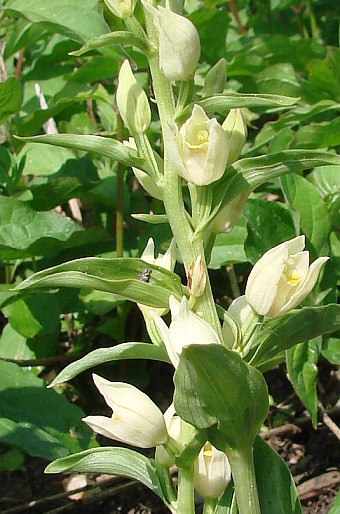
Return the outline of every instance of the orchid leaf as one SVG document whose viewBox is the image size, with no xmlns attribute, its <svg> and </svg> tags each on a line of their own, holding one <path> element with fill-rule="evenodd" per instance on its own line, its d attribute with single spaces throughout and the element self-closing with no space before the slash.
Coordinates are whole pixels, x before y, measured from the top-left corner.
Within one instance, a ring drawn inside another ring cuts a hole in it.
<svg viewBox="0 0 340 514">
<path fill-rule="evenodd" d="M 178 367 L 174 376 L 175 389 L 174 402 L 175 408 L 180 417 L 198 429 L 209 429 L 209 440 L 217 447 L 216 441 L 223 440 L 223 444 L 235 449 L 242 449 L 251 446 L 268 412 L 268 394 L 266 385 L 262 374 L 244 362 L 238 354 L 218 344 L 209 344 L 205 345 L 191 345 L 183 349 Z"/>
<path fill-rule="evenodd" d="M 163 348 L 148 343 L 134 342 L 120 344 L 111 348 L 100 348 L 93 351 L 76 361 L 70 364 L 60 372 L 50 385 L 52 387 L 64 382 L 69 381 L 82 372 L 93 367 L 101 364 L 107 362 L 124 359 L 145 359 L 169 362 L 166 352 Z"/>
<path fill-rule="evenodd" d="M 77 472 L 106 473 L 112 475 L 123 476 L 135 480 L 137 480 L 145 485 L 164 500 L 161 487 L 156 473 L 156 469 L 148 458 L 141 454 L 129 449 L 117 447 L 102 447 L 88 450 L 64 458 L 60 458 L 49 464 L 45 470 L 46 473 Z"/>
<path fill-rule="evenodd" d="M 84 44 L 80 49 L 70 53 L 69 55 L 80 56 L 92 50 L 99 49 L 107 46 L 116 44 L 121 45 L 127 45 L 134 46 L 138 48 L 144 52 L 147 51 L 147 46 L 143 40 L 131 32 L 127 31 L 117 31 L 106 34 L 104 34 L 89 41 Z"/>
<path fill-rule="evenodd" d="M 340 305 L 334 304 L 330 304 L 326 306 L 316 307 L 304 307 L 290 312 L 266 322 L 256 340 L 256 350 L 250 361 L 252 365 L 263 371 L 267 370 L 267 363 L 281 352 L 289 349 L 299 343 L 313 339 L 321 335 L 330 333 L 340 329 Z"/>
<path fill-rule="evenodd" d="M 36 273 L 17 286 L 16 290 L 44 288 L 74 287 L 79 288 L 85 287 L 118 294 L 126 299 L 144 304 L 152 307 L 163 308 L 168 308 L 169 295 L 174 295 L 179 300 L 182 296 L 182 290 L 179 276 L 161 267 L 147 263 L 140 259 L 132 258 L 107 259 L 103 258 L 85 258 L 68 262 Z"/>
<path fill-rule="evenodd" d="M 129 149 L 120 142 L 116 140 L 99 136 L 91 135 L 63 134 L 57 134 L 53 135 L 44 135 L 22 138 L 18 138 L 24 141 L 47 144 L 89 152 L 93 152 L 123 163 L 129 166 L 133 166 L 143 168 L 145 164 L 144 160 L 137 156 L 136 151 Z"/>
</svg>

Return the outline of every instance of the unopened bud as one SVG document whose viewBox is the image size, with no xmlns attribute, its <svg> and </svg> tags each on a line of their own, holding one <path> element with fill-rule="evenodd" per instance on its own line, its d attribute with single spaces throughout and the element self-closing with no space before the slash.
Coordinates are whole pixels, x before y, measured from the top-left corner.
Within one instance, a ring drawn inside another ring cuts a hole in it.
<svg viewBox="0 0 340 514">
<path fill-rule="evenodd" d="M 117 105 L 121 116 L 126 126 L 132 134 L 144 134 L 148 128 L 151 122 L 151 111 L 148 99 L 143 89 L 136 80 L 133 74 L 128 60 L 125 60 L 120 69 L 118 80 L 118 86 L 116 96 Z"/>
<path fill-rule="evenodd" d="M 105 3 L 109 10 L 116 16 L 123 19 L 130 17 L 133 14 L 137 0 L 104 0 Z"/>
<path fill-rule="evenodd" d="M 246 140 L 247 136 L 247 128 L 242 116 L 241 109 L 231 109 L 227 117 L 223 123 L 222 126 L 228 137 L 229 141 L 229 153 L 227 165 L 228 167 L 232 164 L 238 159 Z"/>
<path fill-rule="evenodd" d="M 193 78 L 200 55 L 201 50 L 199 36 L 197 30 L 191 21 L 179 14 L 159 5 L 157 9 L 147 2 L 143 1 L 143 6 L 153 18 L 154 24 L 158 32 L 159 40 L 159 65 L 161 70 L 167 79 L 172 82 L 177 81 L 187 81 Z"/>
<path fill-rule="evenodd" d="M 227 74 L 226 65 L 226 61 L 223 57 L 209 70 L 206 76 L 202 92 L 203 97 L 208 97 L 217 94 L 222 93 L 225 87 Z"/>
<path fill-rule="evenodd" d="M 198 256 L 195 263 L 192 263 L 189 269 L 188 274 L 188 284 L 191 296 L 193 296 L 196 298 L 202 295 L 204 291 L 206 283 L 206 271 L 201 261 L 201 256 Z"/>
</svg>

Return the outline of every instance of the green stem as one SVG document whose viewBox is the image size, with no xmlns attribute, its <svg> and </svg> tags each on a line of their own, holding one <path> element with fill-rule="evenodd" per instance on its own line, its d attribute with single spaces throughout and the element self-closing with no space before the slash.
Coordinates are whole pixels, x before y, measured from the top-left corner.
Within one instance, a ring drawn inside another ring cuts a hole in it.
<svg viewBox="0 0 340 514">
<path fill-rule="evenodd" d="M 123 239 L 124 235 L 123 216 L 123 198 L 124 176 L 124 171 L 122 163 L 118 162 L 117 167 L 117 182 L 116 205 L 116 253 L 118 258 L 123 257 Z M 123 126 L 121 117 L 117 114 L 117 140 L 122 142 L 123 136 Z"/>
<path fill-rule="evenodd" d="M 211 499 L 205 499 L 203 510 L 203 514 L 214 514 L 215 508 L 217 503 L 217 499 L 213 498 L 209 498 Z"/>
<path fill-rule="evenodd" d="M 239 514 L 261 514 L 255 472 L 252 447 L 238 452 L 234 451 L 228 452 L 228 456 L 231 467 Z"/>
<path fill-rule="evenodd" d="M 193 466 L 188 467 L 178 467 L 178 496 L 177 498 L 178 514 L 195 514 L 194 496 L 193 475 Z"/>
</svg>

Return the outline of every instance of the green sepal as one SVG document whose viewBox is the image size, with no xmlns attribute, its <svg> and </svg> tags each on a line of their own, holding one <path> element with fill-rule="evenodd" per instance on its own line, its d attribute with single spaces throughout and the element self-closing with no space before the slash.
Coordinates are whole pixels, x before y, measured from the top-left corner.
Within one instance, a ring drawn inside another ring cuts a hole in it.
<svg viewBox="0 0 340 514">
<path fill-rule="evenodd" d="M 268 412 L 268 396 L 267 387 L 263 377 L 259 371 L 245 363 L 238 354 L 217 344 L 191 345 L 183 349 L 178 367 L 174 376 L 175 389 L 174 400 L 175 409 L 182 419 L 199 429 L 208 429 L 208 440 L 217 447 L 228 446 L 233 449 L 243 449 L 251 446 Z M 215 443 L 222 440 L 221 444 Z"/>
<path fill-rule="evenodd" d="M 169 362 L 166 352 L 163 348 L 152 344 L 139 342 L 129 342 L 120 344 L 111 348 L 99 348 L 89 353 L 80 359 L 68 365 L 58 374 L 50 385 L 52 387 L 72 379 L 82 372 L 86 370 L 99 365 L 105 362 L 110 362 L 125 359 L 135 359 L 156 360 L 165 362 Z"/>
<path fill-rule="evenodd" d="M 148 47 L 146 43 L 140 38 L 131 32 L 129 31 L 116 31 L 111 33 L 101 35 L 88 41 L 78 50 L 72 52 L 68 55 L 80 56 L 92 50 L 99 49 L 108 46 L 117 44 L 118 45 L 129 45 L 138 48 L 145 53 L 148 51 Z"/>
<path fill-rule="evenodd" d="M 147 263 L 137 258 L 124 258 L 110 259 L 93 257 L 74 260 L 47 269 L 34 274 L 17 286 L 15 290 L 21 290 L 43 288 L 57 288 L 62 287 L 89 288 L 121 295 L 126 299 L 152 307 L 161 308 L 169 308 L 169 295 L 174 295 L 179 301 L 183 296 L 180 277 L 174 273 L 156 265 Z"/>
</svg>

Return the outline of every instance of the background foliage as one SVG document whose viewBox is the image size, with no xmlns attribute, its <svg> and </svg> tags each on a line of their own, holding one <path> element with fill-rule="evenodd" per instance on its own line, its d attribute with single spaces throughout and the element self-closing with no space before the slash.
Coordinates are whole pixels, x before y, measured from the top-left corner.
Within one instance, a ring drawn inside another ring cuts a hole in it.
<svg viewBox="0 0 340 514">
<path fill-rule="evenodd" d="M 118 69 L 127 54 L 120 45 L 113 45 L 78 56 L 71 55 L 90 39 L 120 28 L 120 23 L 96 0 L 83 0 L 80 10 L 78 0 L 6 0 L 1 8 L 0 119 L 0 298 L 2 333 L 0 340 L 0 440 L 9 451 L 13 446 L 21 451 L 8 467 L 19 466 L 25 453 L 51 460 L 97 445 L 82 421 L 83 411 L 64 397 L 76 398 L 84 411 L 90 411 L 93 398 L 86 374 L 79 376 L 68 388 L 45 389 L 43 379 L 49 383 L 65 364 L 97 348 L 110 347 L 120 342 L 145 340 L 145 329 L 138 309 L 115 293 L 74 288 L 55 290 L 51 293 L 21 294 L 12 288 L 36 271 L 81 257 L 138 257 L 152 235 L 160 252 L 171 236 L 166 222 L 151 225 L 132 217 L 132 213 L 163 214 L 161 203 L 145 194 L 134 178 L 129 167 L 120 165 L 108 155 L 26 142 L 19 138 L 44 133 L 54 120 L 53 130 L 65 133 L 96 135 L 122 140 L 126 137 L 114 103 Z M 299 101 L 292 106 L 244 109 L 250 135 L 241 157 L 265 155 L 289 149 L 324 150 L 336 153 L 340 143 L 340 55 L 338 33 L 340 6 L 329 0 L 304 1 L 286 0 L 230 1 L 226 2 L 187 0 L 186 9 L 199 31 L 203 50 L 196 80 L 197 85 L 202 85 L 207 71 L 223 56 L 227 62 L 227 89 L 241 93 L 274 94 L 298 97 Z M 340 191 L 339 166 L 330 165 L 274 179 L 255 191 L 246 203 L 239 221 L 231 233 L 218 235 L 211 255 L 210 268 L 218 302 L 225 307 L 242 291 L 251 265 L 269 248 L 302 232 L 313 260 L 319 255 L 330 255 L 321 281 L 309 299 L 311 305 L 321 306 L 337 300 L 340 253 Z M 318 363 L 322 357 L 337 365 L 340 360 L 340 334 L 334 332 L 329 339 L 314 338 L 289 350 L 287 364 L 293 386 L 316 423 Z M 146 365 L 132 361 L 128 365 L 106 364 L 106 374 L 113 378 L 126 379 L 142 387 L 152 384 L 152 374 Z M 147 64 L 142 54 L 132 47 L 129 54 L 135 62 L 138 81 L 148 89 Z M 154 115 L 150 137 L 157 145 L 159 126 Z"/>
</svg>

